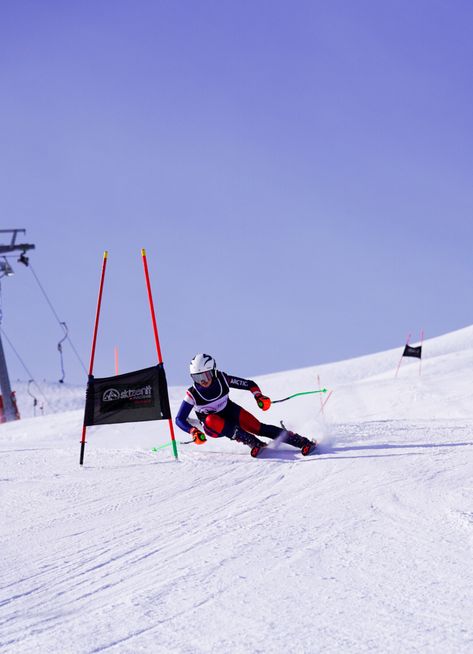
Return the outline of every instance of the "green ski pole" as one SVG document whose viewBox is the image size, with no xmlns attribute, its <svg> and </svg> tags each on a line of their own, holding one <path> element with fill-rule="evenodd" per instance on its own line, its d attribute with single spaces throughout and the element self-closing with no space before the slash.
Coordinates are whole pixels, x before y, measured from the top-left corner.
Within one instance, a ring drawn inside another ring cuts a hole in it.
<svg viewBox="0 0 473 654">
<path fill-rule="evenodd" d="M 282 399 L 277 400 L 273 400 L 271 403 L 273 404 L 286 401 L 295 397 L 305 395 L 319 393 L 326 393 L 327 389 L 325 388 L 323 389 L 304 392 L 301 392 L 294 394 Z"/>
</svg>

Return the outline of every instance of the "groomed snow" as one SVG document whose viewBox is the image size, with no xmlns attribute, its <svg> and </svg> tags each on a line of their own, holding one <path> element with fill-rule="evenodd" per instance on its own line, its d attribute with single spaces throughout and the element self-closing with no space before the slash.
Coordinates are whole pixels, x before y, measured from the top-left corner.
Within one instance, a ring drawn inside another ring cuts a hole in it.
<svg viewBox="0 0 473 654">
<path fill-rule="evenodd" d="M 333 364 L 268 375 L 257 379 L 264 392 L 275 399 L 317 387 L 318 381 L 333 392 L 321 415 L 319 395 L 299 397 L 274 406 L 264 415 L 249 395 L 238 391 L 233 397 L 260 418 L 277 425 L 282 418 L 294 430 L 321 439 L 320 455 L 305 458 L 287 446 L 267 451 L 261 459 L 252 460 L 246 447 L 221 438 L 201 446 L 181 445 L 178 463 L 169 447 L 151 453 L 151 448 L 168 442 L 167 423 L 138 423 L 90 428 L 83 468 L 78 465 L 84 389 L 43 384 L 48 403 L 45 414 L 0 426 L 2 520 L 0 531 L 0 651 L 16 653 L 224 653 L 405 652 L 472 653 L 473 641 L 473 326 L 425 342 L 421 377 L 418 359 L 403 359 L 398 378 L 394 377 L 402 348 Z M 32 416 L 32 400 L 25 384 L 14 384 L 22 414 Z M 184 389 L 171 388 L 172 409 L 175 416 Z M 238 375 L 242 372 L 221 362 L 224 370 Z"/>
</svg>

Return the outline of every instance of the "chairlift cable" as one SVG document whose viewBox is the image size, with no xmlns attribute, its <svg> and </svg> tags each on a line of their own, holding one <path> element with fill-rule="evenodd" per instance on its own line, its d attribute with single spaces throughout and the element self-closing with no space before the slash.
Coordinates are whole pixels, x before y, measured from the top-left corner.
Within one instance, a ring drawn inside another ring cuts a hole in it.
<svg viewBox="0 0 473 654">
<path fill-rule="evenodd" d="M 30 380 L 34 382 L 35 385 L 41 394 L 46 404 L 49 405 L 49 402 L 46 397 L 42 389 L 39 385 L 34 379 L 32 374 L 19 354 L 3 328 L 0 327 L 0 331 L 5 338 L 14 353 L 20 362 L 29 377 Z"/>
<path fill-rule="evenodd" d="M 52 312 L 58 322 L 63 329 L 65 329 L 66 333 L 65 337 L 59 342 L 58 347 L 61 357 L 61 365 L 63 373 L 63 382 L 64 376 L 64 372 L 62 358 L 62 342 L 67 339 L 69 342 L 85 373 L 87 374 L 87 370 L 84 363 L 81 358 L 76 349 L 68 333 L 67 324 L 63 321 L 61 321 L 51 301 L 48 296 L 35 271 L 33 267 L 30 262 L 28 266 L 29 267 Z"/>
</svg>

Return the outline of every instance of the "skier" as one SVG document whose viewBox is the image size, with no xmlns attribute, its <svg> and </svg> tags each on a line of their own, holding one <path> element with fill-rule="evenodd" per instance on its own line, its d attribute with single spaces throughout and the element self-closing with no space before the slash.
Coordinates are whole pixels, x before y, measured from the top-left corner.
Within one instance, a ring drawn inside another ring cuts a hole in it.
<svg viewBox="0 0 473 654">
<path fill-rule="evenodd" d="M 264 424 L 243 408 L 229 399 L 229 388 L 248 390 L 252 393 L 259 407 L 264 411 L 268 410 L 272 404 L 270 398 L 264 395 L 254 381 L 233 376 L 218 370 L 214 358 L 207 354 L 202 353 L 195 356 L 190 363 L 190 373 L 193 384 L 187 391 L 176 418 L 176 424 L 183 430 L 190 433 L 196 444 L 206 443 L 206 435 L 212 437 L 226 437 L 248 445 L 251 449 L 251 456 L 256 457 L 267 443 L 259 440 L 257 436 L 273 439 L 281 437 L 287 443 L 301 449 L 302 455 L 307 455 L 315 448 L 315 443 L 307 438 L 272 425 Z M 204 430 L 194 427 L 188 420 L 189 415 L 193 408 Z"/>
</svg>

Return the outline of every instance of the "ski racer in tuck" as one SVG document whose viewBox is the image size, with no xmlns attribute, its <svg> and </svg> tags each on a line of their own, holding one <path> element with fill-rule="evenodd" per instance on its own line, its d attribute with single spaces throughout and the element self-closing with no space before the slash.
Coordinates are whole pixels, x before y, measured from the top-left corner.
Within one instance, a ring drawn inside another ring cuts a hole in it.
<svg viewBox="0 0 473 654">
<path fill-rule="evenodd" d="M 190 363 L 190 373 L 193 384 L 187 391 L 176 418 L 176 424 L 191 435 L 196 444 L 206 443 L 206 435 L 212 437 L 226 437 L 249 446 L 254 458 L 267 443 L 260 440 L 257 436 L 273 439 L 281 438 L 284 442 L 301 449 L 303 456 L 308 454 L 315 448 L 315 443 L 307 438 L 272 425 L 264 424 L 243 408 L 228 398 L 230 388 L 247 390 L 252 393 L 260 409 L 267 411 L 271 405 L 271 399 L 264 395 L 254 381 L 230 375 L 217 369 L 215 360 L 209 354 L 197 354 Z M 203 431 L 190 423 L 188 418 L 193 408 L 202 426 Z"/>
</svg>

